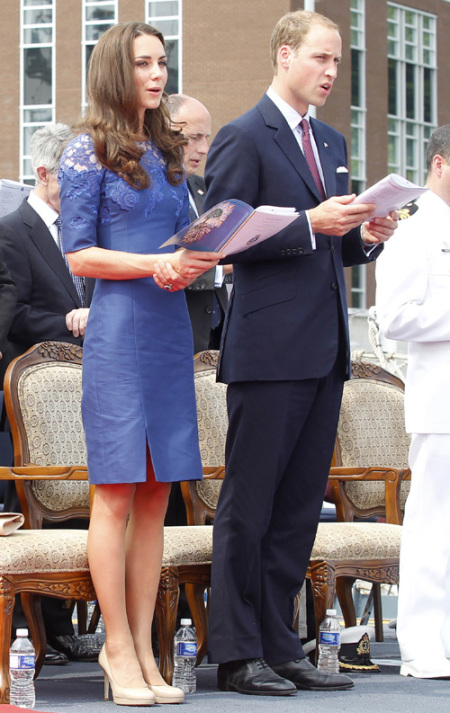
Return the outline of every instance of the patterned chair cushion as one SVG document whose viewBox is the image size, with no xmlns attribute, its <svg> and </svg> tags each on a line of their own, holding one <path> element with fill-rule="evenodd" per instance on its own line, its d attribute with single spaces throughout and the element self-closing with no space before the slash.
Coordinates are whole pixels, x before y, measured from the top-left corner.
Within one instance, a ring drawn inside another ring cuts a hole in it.
<svg viewBox="0 0 450 713">
<path fill-rule="evenodd" d="M 311 555 L 312 560 L 340 561 L 345 560 L 370 560 L 399 558 L 402 526 L 383 523 L 357 523 L 343 522 L 341 523 L 320 523 L 318 529 Z M 212 557 L 212 543 L 213 526 L 191 526 L 165 527 L 164 543 L 163 566 L 173 566 L 193 564 L 210 564 Z"/>
<path fill-rule="evenodd" d="M 211 564 L 212 554 L 212 541 L 213 527 L 207 525 L 201 526 L 182 526 L 166 527 L 164 531 L 164 548 L 162 566 L 170 566 Z"/>
<path fill-rule="evenodd" d="M 67 529 L 63 530 L 21 530 L 16 532 L 8 537 L 0 539 L 0 575 L 34 573 L 89 572 L 87 553 L 87 531 Z"/>
<path fill-rule="evenodd" d="M 22 408 L 23 421 L 28 440 L 30 462 L 41 466 L 72 465 L 86 465 L 86 450 L 84 432 L 81 417 L 81 365 L 52 362 L 36 365 L 27 369 L 22 375 L 18 384 L 18 395 Z M 36 498 L 48 509 L 58 511 L 73 507 L 89 507 L 89 484 L 85 481 L 75 482 L 55 482 L 35 481 L 32 486 Z"/>
<path fill-rule="evenodd" d="M 87 555 L 87 531 L 81 530 L 65 529 L 39 530 L 18 530 L 8 537 L 0 538 L 0 575 L 48 572 L 89 571 Z M 212 536 L 213 528 L 209 526 L 180 526 L 165 528 L 164 543 L 163 566 L 211 564 Z"/>
<path fill-rule="evenodd" d="M 317 532 L 310 559 L 315 560 L 337 561 L 346 560 L 373 560 L 399 557 L 402 529 L 400 525 L 381 523 L 365 523 L 339 522 L 337 523 L 319 523 Z"/>
<path fill-rule="evenodd" d="M 408 468 L 408 455 L 410 439 L 404 428 L 404 394 L 400 389 L 392 385 L 379 381 L 364 379 L 352 379 L 345 383 L 338 429 L 338 435 L 343 467 L 361 467 L 378 466 L 402 468 Z M 367 482 L 363 483 L 345 483 L 345 494 L 355 506 L 363 510 L 384 505 L 384 484 L 380 482 Z M 409 481 L 401 484 L 400 504 L 403 511 L 410 485 Z"/>
</svg>

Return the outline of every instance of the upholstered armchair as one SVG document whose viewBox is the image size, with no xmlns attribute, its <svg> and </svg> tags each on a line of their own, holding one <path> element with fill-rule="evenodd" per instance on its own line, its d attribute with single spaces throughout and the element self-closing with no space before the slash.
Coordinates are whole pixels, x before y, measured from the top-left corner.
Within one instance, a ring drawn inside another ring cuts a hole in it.
<svg viewBox="0 0 450 713">
<path fill-rule="evenodd" d="M 5 405 L 12 433 L 15 466 L 23 466 L 31 463 L 40 466 L 86 466 L 86 447 L 81 416 L 82 372 L 82 348 L 73 344 L 49 341 L 35 345 L 10 364 L 5 375 L 4 386 Z M 34 480 L 17 479 L 15 483 L 22 513 L 25 517 L 25 528 L 41 528 L 43 522 L 55 524 L 75 518 L 89 519 L 90 493 L 88 481 L 38 479 Z M 78 603 L 78 625 L 80 633 L 85 633 L 87 626 L 87 609 L 85 604 Z M 90 629 L 94 630 L 100 614 L 97 606 Z"/>
<path fill-rule="evenodd" d="M 44 595 L 86 602 L 96 598 L 89 571 L 87 555 L 87 530 L 64 529 L 22 529 L 0 539 L 0 630 L 2 634 L 0 644 L 0 703 L 9 703 L 9 651 L 15 595 L 21 594 L 24 610 L 36 652 L 36 675 L 38 675 L 44 659 L 46 639 L 40 609 L 40 598 Z M 86 468 L 45 467 L 29 466 L 25 467 L 0 468 L 0 480 L 13 480 L 19 484 L 25 481 L 66 484 L 87 479 Z"/>
<path fill-rule="evenodd" d="M 338 520 L 351 522 L 355 519 L 381 518 L 388 523 L 402 524 L 404 508 L 410 485 L 410 472 L 408 468 L 409 437 L 404 428 L 404 385 L 400 379 L 374 364 L 366 362 L 352 362 L 352 378 L 345 383 L 332 468 L 330 472 L 330 482 Z M 351 593 L 352 581 L 348 579 L 338 582 L 337 591 L 347 626 L 355 625 L 356 621 Z M 383 639 L 380 588 L 375 584 L 373 592 L 377 641 Z"/>
<path fill-rule="evenodd" d="M 41 466 L 59 466 L 86 465 L 86 449 L 81 414 L 81 400 L 82 348 L 72 344 L 56 342 L 44 342 L 34 346 L 10 364 L 6 373 L 4 383 L 5 405 L 11 428 L 14 452 L 14 466 L 23 466 L 31 463 Z M 74 518 L 89 518 L 89 486 L 87 482 L 34 480 L 26 481 L 16 481 L 16 488 L 27 529 L 42 527 L 43 521 L 55 523 Z"/>
</svg>

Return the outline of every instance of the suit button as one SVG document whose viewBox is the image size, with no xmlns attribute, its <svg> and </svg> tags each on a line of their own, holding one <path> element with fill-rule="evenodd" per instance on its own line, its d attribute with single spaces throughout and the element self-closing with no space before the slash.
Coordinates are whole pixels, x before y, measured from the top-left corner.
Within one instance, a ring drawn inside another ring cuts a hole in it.
<svg viewBox="0 0 450 713">
<path fill-rule="evenodd" d="M 212 314 L 213 311 L 211 307 L 207 307 L 205 311 L 206 311 L 207 314 Z"/>
<path fill-rule="evenodd" d="M 298 249 L 298 253 L 301 254 L 303 254 L 304 250 L 303 247 L 299 247 Z"/>
<path fill-rule="evenodd" d="M 292 254 L 292 250 L 291 249 L 287 249 L 286 252 L 287 255 L 291 255 Z"/>
<path fill-rule="evenodd" d="M 201 282 L 200 287 L 202 290 L 206 289 L 206 284 L 205 282 Z"/>
<path fill-rule="evenodd" d="M 281 250 L 281 256 L 285 256 L 286 252 L 285 250 Z"/>
<path fill-rule="evenodd" d="M 339 290 L 338 289 L 338 284 L 335 282 L 334 281 L 331 285 L 331 288 L 335 291 Z"/>
</svg>

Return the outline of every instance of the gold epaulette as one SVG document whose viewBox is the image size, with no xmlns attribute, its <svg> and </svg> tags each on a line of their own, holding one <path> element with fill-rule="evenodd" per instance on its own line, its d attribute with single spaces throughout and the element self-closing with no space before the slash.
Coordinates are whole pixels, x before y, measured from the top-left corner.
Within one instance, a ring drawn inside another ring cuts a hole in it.
<svg viewBox="0 0 450 713">
<path fill-rule="evenodd" d="M 415 201 L 410 201 L 412 202 L 407 203 L 404 207 L 399 210 L 399 218 L 400 220 L 404 220 L 412 216 L 418 209 L 418 207 Z"/>
</svg>

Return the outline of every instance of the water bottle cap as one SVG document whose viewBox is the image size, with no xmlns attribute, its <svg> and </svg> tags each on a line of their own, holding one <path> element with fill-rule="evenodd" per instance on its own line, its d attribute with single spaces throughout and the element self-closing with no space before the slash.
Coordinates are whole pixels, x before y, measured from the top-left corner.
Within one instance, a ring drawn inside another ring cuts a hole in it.
<svg viewBox="0 0 450 713">
<path fill-rule="evenodd" d="M 19 637 L 28 637 L 28 629 L 24 628 L 18 628 L 16 631 L 16 636 Z"/>
<path fill-rule="evenodd" d="M 326 611 L 326 615 L 329 616 L 336 616 L 337 614 L 337 613 L 336 609 L 327 609 Z"/>
<path fill-rule="evenodd" d="M 188 618 L 183 618 L 185 619 L 181 619 L 180 622 L 181 626 L 191 626 L 192 624 L 192 620 Z"/>
</svg>

